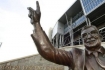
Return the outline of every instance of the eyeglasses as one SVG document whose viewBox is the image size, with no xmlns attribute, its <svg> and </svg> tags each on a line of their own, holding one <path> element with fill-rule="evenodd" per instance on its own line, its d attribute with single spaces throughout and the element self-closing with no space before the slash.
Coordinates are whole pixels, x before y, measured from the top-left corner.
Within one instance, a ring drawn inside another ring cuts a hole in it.
<svg viewBox="0 0 105 70">
<path fill-rule="evenodd" d="M 92 31 L 88 33 L 84 33 L 82 34 L 82 38 L 85 39 L 90 37 L 94 37 L 98 36 L 99 33 L 95 30 L 93 31 Z"/>
</svg>

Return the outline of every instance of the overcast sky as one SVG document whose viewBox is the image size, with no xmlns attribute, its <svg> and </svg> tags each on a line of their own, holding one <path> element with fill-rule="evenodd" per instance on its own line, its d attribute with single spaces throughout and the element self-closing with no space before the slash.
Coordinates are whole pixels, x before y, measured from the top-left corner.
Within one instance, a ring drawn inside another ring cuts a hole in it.
<svg viewBox="0 0 105 70">
<path fill-rule="evenodd" d="M 33 27 L 30 23 L 30 19 L 28 17 L 28 12 L 27 7 L 31 7 L 35 9 L 36 7 L 36 0 L 0 0 L 0 42 L 2 42 L 2 46 L 0 48 L 0 62 L 1 62 L 14 59 L 19 58 L 26 56 L 32 55 L 34 54 L 38 54 L 38 53 L 32 39 L 31 40 L 30 34 L 32 33 Z M 41 11 L 41 24 L 43 28 L 47 34 L 48 36 L 48 31 L 51 26 L 53 28 L 58 19 L 62 16 L 67 9 L 76 1 L 74 0 L 38 0 L 40 5 Z"/>
</svg>

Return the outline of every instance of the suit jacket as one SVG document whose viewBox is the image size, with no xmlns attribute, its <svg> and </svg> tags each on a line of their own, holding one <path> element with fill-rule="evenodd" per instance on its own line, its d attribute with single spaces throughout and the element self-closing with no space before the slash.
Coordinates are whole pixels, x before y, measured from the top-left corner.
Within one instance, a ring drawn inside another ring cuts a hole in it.
<svg viewBox="0 0 105 70">
<path fill-rule="evenodd" d="M 55 61 L 52 61 L 58 64 L 64 65 L 67 66 L 73 70 L 85 70 L 84 66 L 85 68 L 85 50 L 80 49 L 76 48 L 73 48 L 69 51 L 60 50 L 56 50 L 55 54 L 56 52 L 54 59 L 55 57 Z M 51 60 L 50 59 L 50 61 L 51 61 Z"/>
</svg>

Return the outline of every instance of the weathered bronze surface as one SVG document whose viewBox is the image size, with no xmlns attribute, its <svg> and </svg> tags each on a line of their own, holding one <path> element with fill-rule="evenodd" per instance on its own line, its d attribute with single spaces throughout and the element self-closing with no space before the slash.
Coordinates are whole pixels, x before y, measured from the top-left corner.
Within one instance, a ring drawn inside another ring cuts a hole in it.
<svg viewBox="0 0 105 70">
<path fill-rule="evenodd" d="M 30 7 L 28 8 L 29 12 L 29 15 L 28 15 L 31 20 L 32 25 L 34 26 L 34 30 L 32 35 L 31 36 L 36 45 L 38 51 L 41 56 L 50 61 L 58 64 L 64 65 L 69 67 L 73 70 L 105 70 L 105 50 L 101 45 L 101 40 L 98 30 L 95 26 L 86 26 L 82 29 L 81 33 L 81 37 L 82 37 L 85 48 L 85 50 L 80 49 L 76 48 L 72 48 L 70 51 L 66 51 L 59 49 L 53 47 L 44 31 L 43 30 L 40 24 L 40 19 L 41 15 L 40 8 L 38 1 L 36 3 L 36 8 L 37 6 L 36 10 L 34 10 Z"/>
</svg>

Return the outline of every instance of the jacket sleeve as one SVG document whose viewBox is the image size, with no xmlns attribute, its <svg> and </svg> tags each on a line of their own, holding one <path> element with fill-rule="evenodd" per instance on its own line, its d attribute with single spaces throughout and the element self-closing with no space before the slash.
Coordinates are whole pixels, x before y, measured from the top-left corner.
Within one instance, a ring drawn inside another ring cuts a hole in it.
<svg viewBox="0 0 105 70">
<path fill-rule="evenodd" d="M 69 66 L 69 68 L 72 64 L 73 66 L 73 58 L 72 60 L 73 56 L 72 58 L 72 53 L 64 50 L 58 49 L 53 47 L 47 36 L 43 30 L 41 29 L 43 28 L 36 28 L 38 29 L 34 32 L 33 33 L 31 36 L 33 40 L 36 45 L 38 51 L 41 56 L 46 59 L 52 62 L 62 65 Z"/>
</svg>

